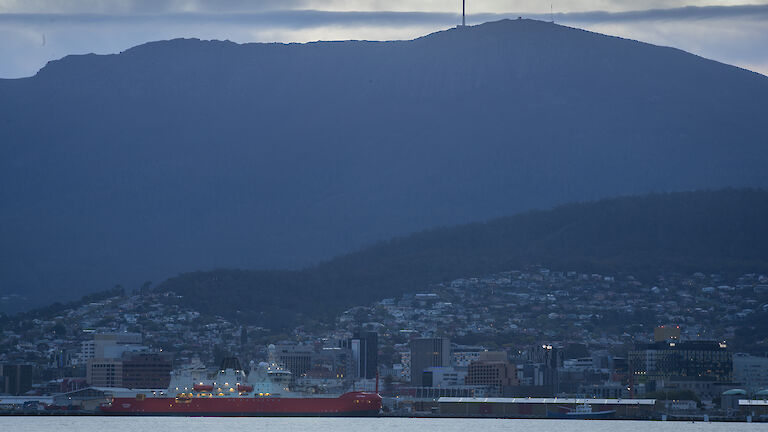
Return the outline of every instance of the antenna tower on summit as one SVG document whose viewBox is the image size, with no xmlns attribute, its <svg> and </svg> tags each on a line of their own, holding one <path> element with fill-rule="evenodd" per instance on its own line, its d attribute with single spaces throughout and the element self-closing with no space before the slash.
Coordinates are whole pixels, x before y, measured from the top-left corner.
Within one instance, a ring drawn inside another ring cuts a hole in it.
<svg viewBox="0 0 768 432">
<path fill-rule="evenodd" d="M 465 4 L 466 0 L 462 0 L 462 27 L 464 27 L 466 26 L 465 15 Z"/>
</svg>

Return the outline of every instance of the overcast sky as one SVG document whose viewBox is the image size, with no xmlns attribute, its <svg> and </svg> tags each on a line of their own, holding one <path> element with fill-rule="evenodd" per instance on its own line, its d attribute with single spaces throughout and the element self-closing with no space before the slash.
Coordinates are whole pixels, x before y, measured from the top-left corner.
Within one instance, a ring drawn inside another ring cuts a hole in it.
<svg viewBox="0 0 768 432">
<path fill-rule="evenodd" d="M 461 0 L 188 0 L 0 0 L 0 78 L 33 76 L 46 62 L 69 54 L 98 53 L 116 53 L 144 42 L 181 37 L 230 40 L 237 42 L 302 42 L 318 40 L 360 39 L 375 40 L 409 39 L 453 26 L 460 22 Z M 768 0 L 718 0 L 706 1 L 662 0 L 488 0 L 482 1 L 468 0 L 467 11 L 469 25 L 503 18 L 520 16 L 548 20 L 552 17 L 560 24 L 682 49 L 702 56 L 749 69 L 768 75 Z"/>
</svg>

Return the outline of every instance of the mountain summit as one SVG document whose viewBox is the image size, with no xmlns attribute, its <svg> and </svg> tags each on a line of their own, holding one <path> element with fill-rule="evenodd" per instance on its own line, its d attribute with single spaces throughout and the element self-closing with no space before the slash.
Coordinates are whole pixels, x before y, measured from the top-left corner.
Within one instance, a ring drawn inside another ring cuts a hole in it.
<svg viewBox="0 0 768 432">
<path fill-rule="evenodd" d="M 532 20 L 505 20 L 472 27 L 451 29 L 409 41 L 378 42 L 352 41 L 297 44 L 239 44 L 218 41 L 176 40 L 148 43 L 115 55 L 69 56 L 48 64 L 35 77 L 0 81 L 0 286 L 1 293 L 24 293 L 43 302 L 122 284 L 130 288 L 184 271 L 222 267 L 260 268 L 299 267 L 393 236 L 432 227 L 482 220 L 529 209 L 623 194 L 768 184 L 768 77 L 679 51 Z"/>
</svg>

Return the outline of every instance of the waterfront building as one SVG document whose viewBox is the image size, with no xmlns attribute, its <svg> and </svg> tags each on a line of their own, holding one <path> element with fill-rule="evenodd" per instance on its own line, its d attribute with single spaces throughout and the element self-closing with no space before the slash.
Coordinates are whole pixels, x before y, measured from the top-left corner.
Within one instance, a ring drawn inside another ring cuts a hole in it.
<svg viewBox="0 0 768 432">
<path fill-rule="evenodd" d="M 731 412 L 739 410 L 739 400 L 743 400 L 748 399 L 747 392 L 742 389 L 731 389 L 726 391 L 721 394 L 721 409 L 722 409 L 728 412 Z"/>
<path fill-rule="evenodd" d="M 656 405 L 656 399 L 618 399 L 542 398 L 525 397 L 519 398 L 441 397 L 437 400 L 438 410 L 440 414 L 452 416 L 487 417 L 539 418 L 547 417 L 565 410 L 575 410 L 579 407 L 588 406 L 590 412 L 611 411 L 614 418 L 625 419 L 645 419 L 652 418 Z"/>
<path fill-rule="evenodd" d="M 629 354 L 630 369 L 633 381 L 638 384 L 645 384 L 646 391 L 653 391 L 663 388 L 673 382 L 677 382 L 679 386 L 694 387 L 698 383 L 714 382 L 719 383 L 726 383 L 731 382 L 733 375 L 733 353 L 728 350 L 725 343 L 712 341 L 688 341 L 684 342 L 657 342 L 649 344 L 638 344 Z"/>
</svg>

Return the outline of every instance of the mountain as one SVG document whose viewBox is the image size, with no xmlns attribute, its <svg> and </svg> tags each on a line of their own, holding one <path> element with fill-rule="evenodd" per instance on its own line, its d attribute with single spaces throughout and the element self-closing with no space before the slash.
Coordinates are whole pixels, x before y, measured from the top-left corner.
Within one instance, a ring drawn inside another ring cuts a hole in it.
<svg viewBox="0 0 768 432">
<path fill-rule="evenodd" d="M 122 284 L 131 289 L 187 270 L 220 268 L 299 268 L 396 236 L 431 228 L 483 220 L 531 209 L 619 195 L 727 187 L 768 187 L 768 77 L 675 50 L 532 20 L 507 20 L 466 28 L 454 28 L 409 41 L 377 42 L 352 41 L 299 44 L 239 44 L 218 41 L 174 40 L 144 44 L 116 55 L 78 55 L 51 62 L 32 77 L 0 82 L 0 294 L 22 294 L 40 304 Z"/>
<path fill-rule="evenodd" d="M 532 211 L 484 222 L 431 230 L 387 241 L 300 271 L 264 271 L 220 270 L 182 274 L 163 282 L 156 289 L 175 292 L 184 306 L 269 327 L 294 326 L 312 319 L 329 319 L 347 308 L 426 289 L 431 284 L 539 265 L 562 271 L 592 272 L 635 277 L 652 284 L 661 274 L 721 273 L 731 277 L 754 272 L 768 273 L 768 191 L 748 189 L 671 193 L 609 199 L 594 202 L 564 205 L 548 211 Z"/>
</svg>

